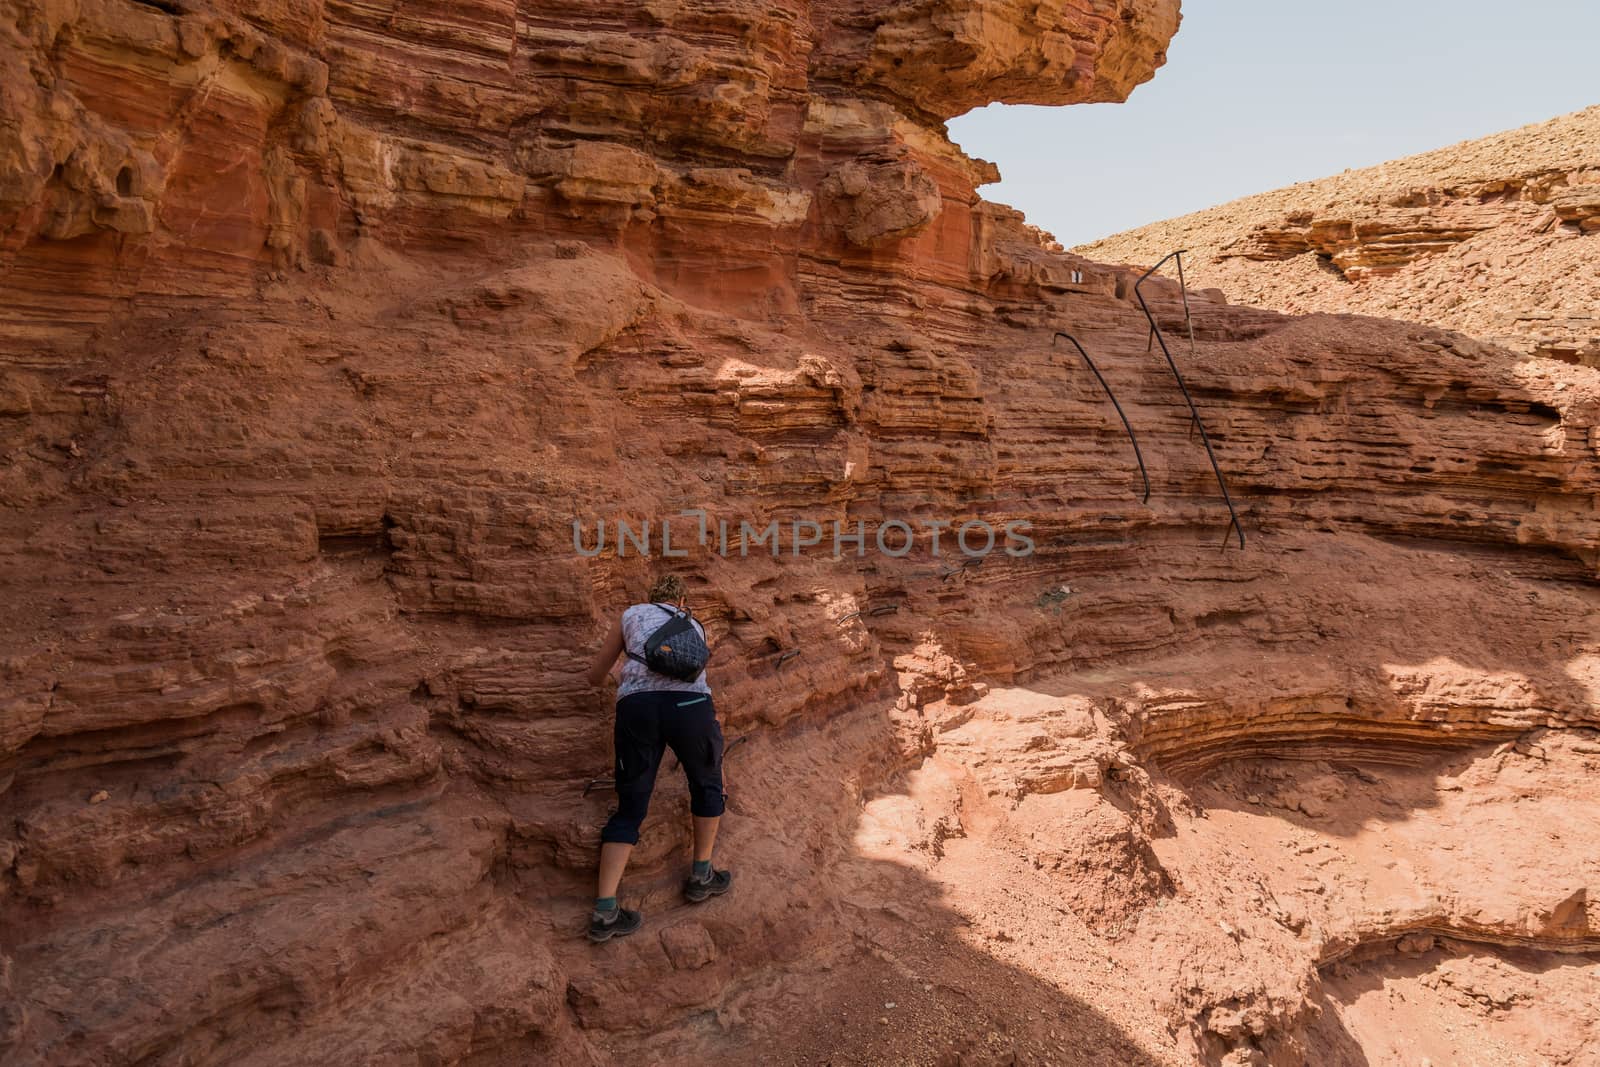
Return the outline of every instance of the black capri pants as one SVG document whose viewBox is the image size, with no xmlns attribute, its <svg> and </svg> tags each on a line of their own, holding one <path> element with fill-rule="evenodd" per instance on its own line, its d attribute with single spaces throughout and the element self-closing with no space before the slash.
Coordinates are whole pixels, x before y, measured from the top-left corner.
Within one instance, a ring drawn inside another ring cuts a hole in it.
<svg viewBox="0 0 1600 1067">
<path fill-rule="evenodd" d="M 688 779 L 691 813 L 701 817 L 721 816 L 725 808 L 722 772 L 724 742 L 711 697 L 702 693 L 666 690 L 636 692 L 617 700 L 614 735 L 617 808 L 602 830 L 601 842 L 637 844 L 641 824 L 646 816 L 659 764 L 666 747 L 673 749 Z"/>
</svg>

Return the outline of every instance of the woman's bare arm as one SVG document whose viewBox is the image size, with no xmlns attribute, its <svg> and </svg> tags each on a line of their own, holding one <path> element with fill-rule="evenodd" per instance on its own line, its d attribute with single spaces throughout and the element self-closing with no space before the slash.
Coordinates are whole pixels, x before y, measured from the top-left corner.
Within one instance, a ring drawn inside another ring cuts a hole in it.
<svg viewBox="0 0 1600 1067">
<path fill-rule="evenodd" d="M 623 651 L 623 642 L 620 616 L 613 624 L 602 645 L 587 675 L 587 681 L 592 686 L 599 686 L 611 669 L 618 657 Z"/>
</svg>

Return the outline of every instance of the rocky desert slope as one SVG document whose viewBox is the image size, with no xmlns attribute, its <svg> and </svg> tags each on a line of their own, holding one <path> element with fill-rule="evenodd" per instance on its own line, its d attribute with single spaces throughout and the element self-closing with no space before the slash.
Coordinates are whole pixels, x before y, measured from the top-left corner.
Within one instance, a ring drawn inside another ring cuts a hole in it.
<svg viewBox="0 0 1600 1067">
<path fill-rule="evenodd" d="M 1279 189 L 1097 241 L 1073 250 L 1087 257 L 1121 263 L 1154 263 L 1175 247 L 1192 250 L 1185 268 L 1194 286 L 1221 288 L 1234 302 L 1295 313 L 1350 312 L 1404 319 L 1461 331 L 1516 351 L 1600 367 L 1600 110 L 1599 105 L 1552 120 L 1388 163 Z"/>
<path fill-rule="evenodd" d="M 1148 342 L 1130 271 L 1051 250 L 1017 215 L 974 194 L 994 171 L 951 145 L 941 122 L 981 103 L 1117 101 L 1157 70 L 1179 21 L 1176 0 L 406 3 L 20 1 L 0 9 L 0 928 L 0 1057 L 6 1064 L 1205 1063 L 1592 1063 L 1600 963 L 1600 586 L 1600 370 L 1511 352 L 1434 325 L 1334 315 L 1295 317 L 1193 297 L 1197 350 L 1177 352 L 1243 521 L 1239 548 L 1181 391 Z M 722 856 L 738 873 L 735 893 L 694 910 L 679 904 L 686 799 L 668 767 L 623 893 L 648 915 L 642 934 L 599 948 L 582 941 L 610 758 L 608 696 L 581 679 L 607 621 L 663 565 L 685 574 L 716 646 L 711 676 L 731 739 Z M 912 526 L 911 550 L 727 551 L 678 517 L 671 561 L 593 542 L 600 521 L 654 522 L 698 509 L 711 527 L 838 522 L 849 532 Z M 955 555 L 950 530 L 974 521 L 1030 523 L 1032 554 Z M 1150 470 L 1147 502 L 1123 424 L 1060 330 L 1082 341 L 1123 405 Z M 1164 328 L 1183 321 L 1177 285 L 1156 278 L 1144 290 Z"/>
</svg>

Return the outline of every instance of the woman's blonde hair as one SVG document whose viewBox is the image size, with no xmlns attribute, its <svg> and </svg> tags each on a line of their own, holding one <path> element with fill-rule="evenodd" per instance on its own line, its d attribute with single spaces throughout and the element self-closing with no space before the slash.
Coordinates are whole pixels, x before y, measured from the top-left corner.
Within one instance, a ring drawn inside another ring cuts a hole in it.
<svg viewBox="0 0 1600 1067">
<path fill-rule="evenodd" d="M 657 578 L 650 587 L 647 597 L 650 602 L 675 602 L 682 599 L 686 596 L 686 589 L 685 584 L 680 576 L 673 574 L 667 574 Z"/>
</svg>

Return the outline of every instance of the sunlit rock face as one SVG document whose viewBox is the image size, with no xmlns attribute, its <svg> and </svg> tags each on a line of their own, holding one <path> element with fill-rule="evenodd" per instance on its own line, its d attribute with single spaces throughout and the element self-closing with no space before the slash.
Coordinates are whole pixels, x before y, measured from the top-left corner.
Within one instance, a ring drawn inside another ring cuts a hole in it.
<svg viewBox="0 0 1600 1067">
<path fill-rule="evenodd" d="M 1403 936 L 1482 955 L 1592 949 L 1593 817 L 1581 788 L 1600 689 L 1596 570 L 1600 387 L 1589 368 L 1531 359 L 1428 326 L 1336 316 L 1293 318 L 1189 294 L 1196 344 L 1175 349 L 1241 516 L 1247 546 L 1219 552 L 1229 519 L 1176 380 L 1150 350 L 1134 272 L 1070 255 L 974 190 L 996 172 L 948 142 L 941 121 L 992 100 L 1059 104 L 1120 99 L 1158 68 L 1179 20 L 1171 0 L 1064 3 L 167 3 L 23 1 L 0 12 L 0 582 L 0 1042 L 6 1063 L 560 1063 L 929 1059 L 940 1056 L 1291 1063 L 1315 1046 L 1316 1004 L 1349 1001 L 1347 1037 L 1384 1019 L 1359 996 L 1362 958 Z M 608 698 L 581 678 L 608 618 L 664 566 L 684 575 L 716 647 L 710 675 L 730 741 L 722 858 L 737 870 L 736 893 L 679 915 L 687 806 L 669 760 L 624 892 L 648 914 L 644 933 L 600 951 L 580 942 L 610 763 Z M 1385 819 L 1461 802 L 1480 820 L 1471 851 L 1445 828 L 1385 838 Z M 1168 338 L 1186 337 L 1179 288 L 1155 277 L 1141 291 Z M 1100 383 L 1057 331 L 1083 342 L 1137 432 L 1153 493 Z M 1561 844 L 1520 833 L 1504 813 L 1530 795 Z M 1467 894 L 1454 887 L 1491 855 L 1510 873 Z M 982 538 L 1014 522 L 1028 541 Z"/>
<path fill-rule="evenodd" d="M 1289 312 L 1351 312 L 1412 320 L 1467 333 L 1524 354 L 1600 368 L 1600 151 L 1600 106 L 1423 154 L 1280 189 L 1110 237 L 1076 250 L 1092 258 L 1121 262 L 1153 261 L 1180 244 L 1191 249 L 1190 276 L 1198 285 L 1219 287 L 1237 302 Z"/>
<path fill-rule="evenodd" d="M 990 103 L 1060 104 L 1121 101 L 1165 60 L 1165 51 L 1179 24 L 1177 0 L 1044 0 L 913 0 L 887 5 L 855 0 L 830 0 L 814 7 L 829 14 L 833 24 L 818 40 L 815 68 L 820 77 L 860 88 L 865 93 L 890 93 L 912 108 L 944 119 Z"/>
</svg>

